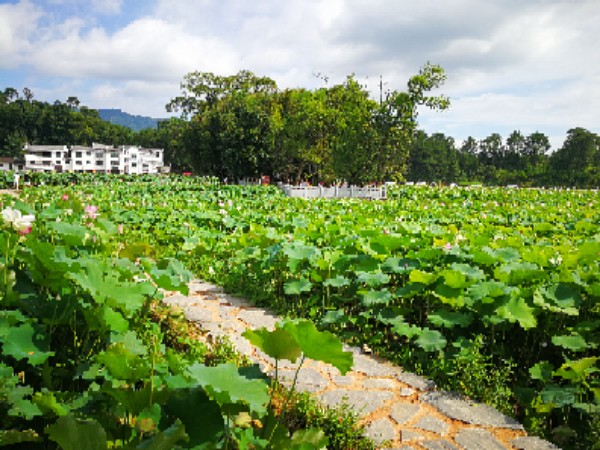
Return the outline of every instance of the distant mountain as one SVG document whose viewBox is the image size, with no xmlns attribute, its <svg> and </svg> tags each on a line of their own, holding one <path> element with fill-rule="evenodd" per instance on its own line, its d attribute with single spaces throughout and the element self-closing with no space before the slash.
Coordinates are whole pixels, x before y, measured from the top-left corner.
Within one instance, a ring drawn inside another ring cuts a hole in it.
<svg viewBox="0 0 600 450">
<path fill-rule="evenodd" d="M 127 127 L 135 131 L 138 131 L 149 128 L 156 128 L 157 124 L 161 119 L 129 114 L 119 109 L 97 109 L 102 120 Z"/>
</svg>

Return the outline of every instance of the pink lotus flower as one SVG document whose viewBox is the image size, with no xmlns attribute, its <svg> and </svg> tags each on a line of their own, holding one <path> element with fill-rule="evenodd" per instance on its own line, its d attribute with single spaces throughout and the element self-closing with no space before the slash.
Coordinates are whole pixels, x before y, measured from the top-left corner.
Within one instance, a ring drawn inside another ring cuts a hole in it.
<svg viewBox="0 0 600 450">
<path fill-rule="evenodd" d="M 65 194 L 62 195 L 61 200 L 66 201 L 70 200 L 69 199 L 69 195 L 65 193 Z"/>
<path fill-rule="evenodd" d="M 93 220 L 97 218 L 98 214 L 98 207 L 94 205 L 87 205 L 84 210 L 85 214 L 85 217 Z"/>
<path fill-rule="evenodd" d="M 18 230 L 18 234 L 22 236 L 24 236 L 32 232 L 32 228 L 33 227 L 29 226 L 25 228 L 23 228 Z"/>
<path fill-rule="evenodd" d="M 21 211 L 14 209 L 10 207 L 6 207 L 2 212 L 2 216 L 4 223 L 10 226 L 20 234 L 25 235 L 30 233 L 32 228 L 32 224 L 35 219 L 35 216 L 31 214 L 27 215 L 22 215 Z"/>
</svg>

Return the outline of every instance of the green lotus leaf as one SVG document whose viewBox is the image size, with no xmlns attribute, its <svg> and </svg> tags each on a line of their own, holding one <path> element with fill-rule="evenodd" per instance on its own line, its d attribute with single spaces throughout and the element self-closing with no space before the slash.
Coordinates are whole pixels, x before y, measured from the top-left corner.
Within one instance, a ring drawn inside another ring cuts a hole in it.
<svg viewBox="0 0 600 450">
<path fill-rule="evenodd" d="M 450 288 L 459 289 L 466 287 L 471 283 L 467 281 L 465 274 L 455 270 L 446 270 L 441 273 L 445 280 L 445 284 Z"/>
<path fill-rule="evenodd" d="M 319 331 L 311 321 L 306 320 L 284 321 L 282 328 L 293 336 L 306 357 L 333 365 L 343 374 L 349 371 L 353 364 L 353 357 L 351 352 L 343 351 L 342 344 L 339 338 L 331 333 L 326 331 Z"/>
<path fill-rule="evenodd" d="M 543 279 L 546 275 L 544 271 L 540 269 L 537 264 L 526 262 L 510 262 L 498 267 L 494 272 L 494 276 L 500 281 L 515 285 L 519 285 L 523 283 Z"/>
<path fill-rule="evenodd" d="M 359 283 L 363 283 L 371 287 L 375 287 L 383 285 L 388 283 L 390 279 L 388 275 L 381 272 L 357 272 L 357 280 Z"/>
<path fill-rule="evenodd" d="M 409 275 L 409 280 L 414 283 L 420 283 L 426 285 L 430 285 L 434 283 L 438 279 L 438 275 L 434 273 L 430 273 L 419 270 L 412 270 Z"/>
<path fill-rule="evenodd" d="M 533 328 L 538 324 L 534 314 L 535 309 L 529 306 L 524 299 L 516 297 L 512 297 L 501 306 L 496 309 L 498 316 L 511 322 L 517 322 L 523 329 L 527 330 Z"/>
<path fill-rule="evenodd" d="M 466 313 L 456 312 L 444 310 L 439 310 L 429 314 L 427 317 L 428 321 L 432 323 L 433 325 L 448 328 L 452 328 L 456 326 L 466 327 L 470 325 L 473 321 L 474 317 L 472 313 Z"/>
<path fill-rule="evenodd" d="M 579 315 L 579 308 L 582 302 L 582 298 L 578 291 L 569 285 L 564 283 L 560 283 L 547 287 L 542 287 L 536 290 L 534 294 L 534 303 L 553 312 L 563 313 L 569 315 L 575 316 Z"/>
<path fill-rule="evenodd" d="M 419 268 L 419 261 L 406 258 L 390 257 L 385 260 L 381 266 L 381 271 L 389 273 L 399 273 L 397 274 L 408 273 Z"/>
<path fill-rule="evenodd" d="M 256 346 L 271 357 L 278 360 L 285 359 L 294 363 L 301 356 L 302 350 L 295 340 L 293 336 L 283 329 L 280 328 L 270 331 L 265 328 L 255 329 L 257 330 L 248 329 L 242 334 L 252 344 Z"/>
<path fill-rule="evenodd" d="M 188 372 L 192 378 L 202 386 L 211 398 L 213 398 L 221 407 L 235 405 L 246 405 L 253 412 L 262 415 L 266 412 L 266 407 L 269 401 L 268 386 L 263 380 L 252 379 L 248 379 L 242 376 L 238 373 L 238 369 L 233 363 L 223 364 L 213 367 L 208 367 L 199 363 L 195 363 L 188 368 Z"/>
<path fill-rule="evenodd" d="M 52 441 L 57 442 L 62 450 L 103 450 L 108 449 L 106 433 L 101 424 L 95 420 L 91 419 L 87 420 L 77 420 L 73 414 L 60 417 L 54 424 L 47 427 L 46 431 Z"/>
<path fill-rule="evenodd" d="M 3 340 L 2 352 L 6 355 L 11 356 L 17 361 L 26 359 L 29 364 L 36 366 L 42 364 L 49 358 L 55 354 L 54 352 L 49 350 L 50 346 L 50 336 L 44 333 L 43 329 L 28 322 L 17 326 L 11 327 Z"/>
<path fill-rule="evenodd" d="M 286 295 L 299 295 L 304 292 L 309 292 L 312 287 L 312 283 L 303 277 L 302 279 L 298 280 L 289 281 L 284 284 L 284 291 Z"/>
<path fill-rule="evenodd" d="M 541 362 L 537 363 L 532 367 L 529 370 L 532 379 L 539 380 L 546 382 L 552 379 L 553 372 L 554 368 L 550 363 L 546 361 Z"/>
<path fill-rule="evenodd" d="M 427 352 L 430 352 L 442 350 L 447 344 L 447 341 L 444 337 L 439 331 L 426 328 L 424 328 L 419 335 L 416 341 L 417 345 Z"/>
<path fill-rule="evenodd" d="M 569 386 L 547 385 L 540 394 L 541 399 L 544 403 L 551 404 L 558 406 L 572 405 L 576 402 L 580 392 L 578 388 L 573 386 Z"/>
<path fill-rule="evenodd" d="M 323 283 L 324 286 L 337 287 L 342 287 L 350 285 L 350 280 L 347 278 L 341 275 L 337 275 L 336 277 L 326 279 Z"/>
<path fill-rule="evenodd" d="M 581 335 L 577 334 L 567 335 L 553 336 L 551 340 L 554 345 L 576 352 L 583 351 L 590 347 L 589 346 L 585 339 Z"/>
<path fill-rule="evenodd" d="M 364 293 L 361 300 L 362 304 L 366 307 L 371 307 L 377 305 L 387 305 L 392 299 L 392 294 L 386 289 L 381 290 L 371 290 Z"/>
<path fill-rule="evenodd" d="M 598 365 L 599 357 L 587 357 L 578 360 L 568 361 L 562 365 L 559 369 L 554 372 L 554 376 L 559 376 L 565 379 L 580 383 L 585 381 L 591 374 L 600 372 L 600 368 Z"/>
</svg>

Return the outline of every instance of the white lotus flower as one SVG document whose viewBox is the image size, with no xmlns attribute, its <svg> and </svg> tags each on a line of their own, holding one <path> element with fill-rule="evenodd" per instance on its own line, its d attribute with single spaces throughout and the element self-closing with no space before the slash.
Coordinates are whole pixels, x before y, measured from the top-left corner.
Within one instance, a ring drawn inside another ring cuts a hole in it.
<svg viewBox="0 0 600 450">
<path fill-rule="evenodd" d="M 22 215 L 21 211 L 14 209 L 10 207 L 6 207 L 2 212 L 2 217 L 5 224 L 11 226 L 17 231 L 22 234 L 26 234 L 31 231 L 33 221 L 35 220 L 34 214 Z"/>
</svg>

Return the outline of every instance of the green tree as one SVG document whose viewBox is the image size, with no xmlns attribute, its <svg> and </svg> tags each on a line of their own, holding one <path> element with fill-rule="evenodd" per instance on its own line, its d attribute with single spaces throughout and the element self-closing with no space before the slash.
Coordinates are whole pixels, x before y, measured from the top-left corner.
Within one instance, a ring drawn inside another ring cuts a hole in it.
<svg viewBox="0 0 600 450">
<path fill-rule="evenodd" d="M 454 139 L 446 136 L 442 133 L 436 133 L 429 137 L 424 131 L 418 131 L 413 145 L 410 154 L 409 170 L 407 178 L 413 181 L 431 181 L 451 183 L 457 180 L 459 175 L 459 160 L 458 153 L 455 147 Z"/>
<path fill-rule="evenodd" d="M 578 127 L 568 130 L 566 139 L 562 147 L 550 156 L 550 183 L 568 186 L 587 187 L 598 186 L 600 183 L 600 137 L 597 135 L 583 128 Z"/>
<path fill-rule="evenodd" d="M 273 99 L 277 89 L 276 83 L 268 77 L 258 77 L 248 71 L 242 71 L 232 76 L 220 76 L 205 72 L 193 72 L 185 76 L 182 85 L 182 95 L 175 98 L 167 105 L 167 111 L 180 111 L 183 119 L 190 119 L 189 127 L 184 131 L 183 143 L 190 155 L 188 160 L 195 170 L 200 173 L 236 179 L 248 176 L 256 176 L 273 171 L 271 160 L 275 140 L 272 130 Z"/>
<path fill-rule="evenodd" d="M 462 142 L 463 143 L 459 149 L 458 156 L 459 169 L 460 173 L 459 177 L 461 181 L 476 181 L 480 175 L 480 166 L 478 157 L 479 149 L 479 144 L 477 140 L 470 136 Z"/>
<path fill-rule="evenodd" d="M 302 89 L 288 89 L 280 93 L 277 103 L 279 107 L 274 111 L 273 122 L 276 138 L 275 151 L 273 160 L 274 166 L 274 174 L 285 181 L 298 183 L 304 179 L 310 179 L 315 182 L 323 181 L 330 182 L 334 180 L 331 168 L 331 137 L 334 124 L 335 114 L 328 104 L 328 91 L 324 88 L 313 91 Z"/>
<path fill-rule="evenodd" d="M 336 179 L 345 180 L 352 184 L 362 184 L 373 180 L 374 165 L 373 161 L 376 157 L 373 150 L 374 129 L 371 125 L 372 116 L 377 104 L 351 75 L 345 83 L 331 87 L 328 92 L 328 104 L 334 111 L 335 117 L 332 141 L 332 170 Z"/>
</svg>

